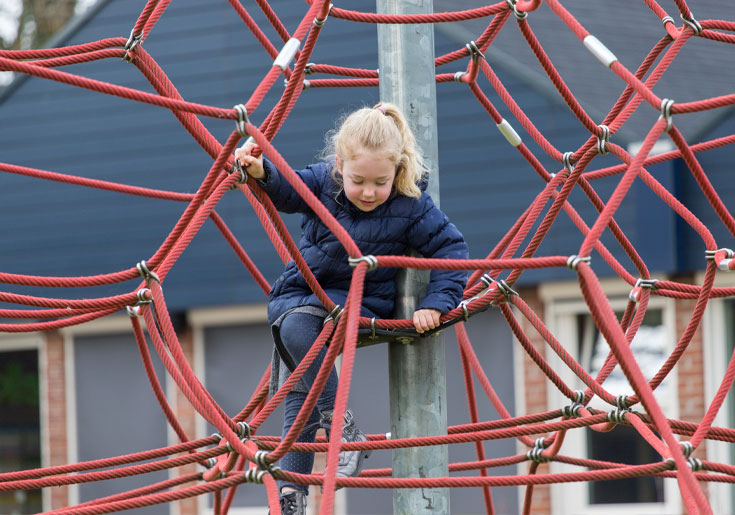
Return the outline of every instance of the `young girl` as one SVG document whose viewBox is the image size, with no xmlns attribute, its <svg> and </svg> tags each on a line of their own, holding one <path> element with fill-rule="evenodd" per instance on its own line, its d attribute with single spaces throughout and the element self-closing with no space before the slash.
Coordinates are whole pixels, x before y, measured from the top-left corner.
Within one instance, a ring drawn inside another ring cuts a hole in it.
<svg viewBox="0 0 735 515">
<path fill-rule="evenodd" d="M 372 108 L 362 108 L 350 114 L 328 138 L 325 160 L 296 173 L 349 233 L 364 255 L 404 255 L 411 247 L 426 257 L 464 259 L 469 255 L 463 236 L 425 192 L 427 171 L 406 120 L 396 105 L 381 103 Z M 343 247 L 269 160 L 252 156 L 253 143 L 248 142 L 234 153 L 250 177 L 255 178 L 281 212 L 303 212 L 300 252 L 329 297 L 344 307 L 353 270 Z M 292 260 L 270 291 L 267 315 L 273 330 L 275 346 L 271 387 L 277 389 L 302 359 L 319 334 L 327 313 Z M 425 296 L 412 317 L 416 330 L 421 333 L 439 326 L 440 316 L 459 305 L 466 282 L 466 272 L 433 270 Z M 366 274 L 361 315 L 366 317 L 391 318 L 394 310 L 396 268 L 379 268 Z M 297 441 L 314 443 L 317 427 L 329 428 L 337 389 L 337 373 L 333 369 L 314 411 Z M 286 398 L 283 435 L 287 434 L 301 407 L 323 361 L 327 349 L 323 350 Z M 283 514 L 305 514 L 307 485 L 281 483 L 281 502 Z M 369 452 L 343 451 L 339 458 L 338 477 L 357 476 Z M 291 453 L 285 454 L 279 466 L 283 469 L 309 475 L 313 465 L 313 453 Z M 356 426 L 351 413 L 346 411 L 342 441 L 361 441 L 367 439 Z"/>
</svg>

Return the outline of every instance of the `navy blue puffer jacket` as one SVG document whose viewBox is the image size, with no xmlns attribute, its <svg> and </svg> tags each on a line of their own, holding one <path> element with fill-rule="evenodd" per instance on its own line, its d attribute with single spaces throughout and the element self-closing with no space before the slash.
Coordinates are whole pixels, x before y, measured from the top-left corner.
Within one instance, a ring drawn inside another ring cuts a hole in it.
<svg viewBox="0 0 735 515">
<path fill-rule="evenodd" d="M 325 163 L 318 163 L 296 172 L 308 187 L 347 231 L 364 255 L 405 255 L 410 247 L 426 257 L 464 259 L 468 257 L 467 246 L 462 235 L 425 192 L 417 199 L 396 194 L 372 211 L 364 213 L 350 202 L 332 176 L 330 166 Z M 265 179 L 258 182 L 280 211 L 288 213 L 298 212 L 303 213 L 301 224 L 302 234 L 299 244 L 300 251 L 315 276 L 330 298 L 336 303 L 344 307 L 353 270 L 349 264 L 347 252 L 334 235 L 313 212 L 271 162 L 264 158 Z M 273 285 L 269 295 L 268 316 L 271 324 L 288 309 L 304 305 L 323 307 L 291 260 L 284 272 Z M 381 267 L 367 273 L 365 282 L 362 315 L 370 317 L 392 318 L 396 293 L 395 276 L 398 269 Z M 465 271 L 433 270 L 427 291 L 417 309 L 430 308 L 445 313 L 457 306 L 461 299 L 468 275 Z"/>
</svg>

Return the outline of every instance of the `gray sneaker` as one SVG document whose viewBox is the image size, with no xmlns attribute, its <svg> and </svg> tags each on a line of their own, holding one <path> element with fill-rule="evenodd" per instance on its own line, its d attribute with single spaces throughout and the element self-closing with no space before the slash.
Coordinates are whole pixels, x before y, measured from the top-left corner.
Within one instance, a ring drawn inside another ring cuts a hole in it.
<svg viewBox="0 0 735 515">
<path fill-rule="evenodd" d="M 372 451 L 370 450 L 355 450 L 351 451 L 341 451 L 339 455 L 338 467 L 336 477 L 354 477 L 359 475 L 363 467 L 364 459 L 368 458 Z M 365 435 L 356 425 L 355 420 L 350 410 L 345 410 L 344 423 L 341 442 L 351 442 L 368 441 Z M 332 413 L 324 412 L 321 418 L 321 425 L 325 428 L 328 438 L 331 431 L 332 417 Z"/>
<path fill-rule="evenodd" d="M 303 492 L 295 491 L 280 495 L 280 506 L 282 515 L 306 515 L 306 507 L 307 505 L 306 496 Z"/>
</svg>

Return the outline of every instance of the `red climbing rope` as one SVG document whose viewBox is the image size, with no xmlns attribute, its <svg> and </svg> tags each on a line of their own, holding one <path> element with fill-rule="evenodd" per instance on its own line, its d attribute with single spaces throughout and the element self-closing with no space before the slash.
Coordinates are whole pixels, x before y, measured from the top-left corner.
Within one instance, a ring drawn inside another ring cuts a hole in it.
<svg viewBox="0 0 735 515">
<path fill-rule="evenodd" d="M 123 270 L 76 277 L 37 276 L 0 271 L 0 285 L 52 288 L 84 288 L 114 284 L 119 293 L 108 297 L 61 298 L 0 291 L 0 302 L 17 307 L 0 309 L 0 333 L 46 331 L 90 321 L 126 309 L 152 390 L 180 444 L 102 460 L 0 474 L 0 492 L 74 484 L 128 476 L 198 464 L 208 468 L 202 473 L 181 472 L 178 477 L 56 511 L 52 513 L 103 513 L 146 506 L 212 493 L 216 513 L 227 513 L 239 484 L 264 483 L 264 499 L 273 514 L 280 513 L 276 479 L 323 487 L 321 513 L 332 513 L 336 487 L 371 488 L 482 487 L 486 514 L 495 513 L 491 486 L 526 486 L 523 513 L 532 512 L 539 485 L 645 476 L 676 478 L 687 512 L 711 513 L 701 482 L 735 482 L 735 466 L 692 457 L 705 440 L 735 442 L 735 430 L 713 425 L 735 380 L 734 353 L 718 388 L 698 423 L 668 419 L 654 393 L 680 362 L 699 328 L 710 299 L 735 295 L 735 287 L 714 287 L 717 270 L 735 270 L 735 251 L 720 247 L 712 231 L 647 169 L 679 158 L 728 233 L 735 237 L 735 221 L 701 163 L 701 153 L 735 144 L 735 135 L 688 143 L 674 122 L 676 115 L 725 108 L 735 104 L 735 94 L 675 103 L 653 93 L 667 70 L 691 41 L 735 44 L 735 20 L 696 20 L 685 0 L 674 0 L 681 26 L 654 0 L 642 1 L 663 24 L 664 32 L 635 70 L 629 70 L 557 0 L 510 0 L 468 10 L 427 14 L 381 14 L 340 9 L 323 0 L 311 0 L 292 34 L 266 0 L 255 1 L 270 26 L 265 29 L 239 0 L 228 0 L 235 15 L 274 61 L 243 106 L 224 108 L 186 101 L 144 45 L 167 10 L 169 0 L 148 0 L 128 36 L 41 50 L 0 50 L 0 68 L 171 110 L 182 126 L 213 160 L 195 194 L 145 188 L 0 162 L 0 172 L 154 199 L 187 203 L 185 210 L 157 249 L 145 249 L 150 258 Z M 254 180 L 243 177 L 233 167 L 232 153 L 243 137 L 251 136 L 321 221 L 332 231 L 351 258 L 364 257 L 350 235 L 309 190 L 271 142 L 307 88 L 378 86 L 379 71 L 309 62 L 329 16 L 351 22 L 394 24 L 443 23 L 490 18 L 474 42 L 435 58 L 437 82 L 457 82 L 476 101 L 540 181 L 536 196 L 485 258 L 453 260 L 384 255 L 373 256 L 374 266 L 471 271 L 463 303 L 442 317 L 442 328 L 455 325 L 468 405 L 469 423 L 450 427 L 447 434 L 397 440 L 371 434 L 366 442 L 341 443 L 341 424 L 334 424 L 329 442 L 296 443 L 340 353 L 343 357 L 333 420 L 341 420 L 348 401 L 360 327 L 410 332 L 412 320 L 372 320 L 359 317 L 367 263 L 361 260 L 353 272 L 348 300 L 338 320 L 329 318 L 309 351 L 282 387 L 269 398 L 267 366 L 257 387 L 236 417 L 228 416 L 197 378 L 185 356 L 166 307 L 163 285 L 167 275 L 209 218 L 266 296 L 271 286 L 215 208 L 232 188 L 250 205 L 284 264 L 293 260 L 317 298 L 331 311 L 335 306 L 308 267 L 273 203 Z M 663 201 L 700 238 L 707 265 L 700 285 L 671 279 L 653 281 L 646 263 L 615 219 L 636 180 Z M 491 307 L 498 308 L 524 354 L 571 404 L 544 412 L 514 415 L 497 395 L 465 329 L 471 317 Z M 575 149 L 561 150 L 538 129 L 484 56 L 503 32 L 517 29 L 545 76 L 588 136 Z M 586 370 L 528 301 L 512 288 L 528 269 L 571 268 L 593 321 L 610 349 L 596 373 Z M 599 125 L 578 100 L 533 30 L 534 11 L 545 7 L 626 86 Z M 450 464 L 451 478 L 393 478 L 391 469 L 366 470 L 357 478 L 336 478 L 338 454 L 343 449 L 381 450 L 472 442 L 477 460 Z M 652 377 L 645 377 L 630 347 L 655 296 L 694 302 L 672 350 Z M 628 426 L 665 459 L 657 462 L 634 465 L 564 455 L 565 445 L 582 427 L 605 433 L 621 423 Z M 326 358 L 299 414 L 286 437 L 259 434 L 253 437 L 326 345 Z M 84 77 L 57 68 L 112 58 L 130 61 L 153 89 L 144 91 Z M 167 399 L 153 365 L 157 359 L 200 416 L 216 428 L 218 435 L 191 441 Z M 589 259 L 594 250 L 632 290 L 621 319 L 616 316 Z M 640 108 L 661 113 L 634 156 L 611 140 Z M 581 244 L 567 255 L 538 255 L 543 241 L 562 213 L 579 229 Z M 284 472 L 273 465 L 289 451 L 328 453 L 325 474 L 301 475 Z M 529 452 L 487 459 L 484 441 L 514 438 Z M 257 128 L 244 117 L 258 110 L 281 77 L 288 84 Z M 200 116 L 236 121 L 231 134 L 222 143 L 206 129 Z M 620 367 L 633 393 L 624 397 L 613 394 L 604 382 Z M 571 198 L 579 190 L 598 212 L 594 220 L 586 223 Z M 480 420 L 478 398 L 488 399 L 498 413 L 498 420 Z M 501 114 L 499 101 L 535 144 L 530 147 Z M 496 475 L 494 468 L 528 462 L 528 474 Z M 577 472 L 547 473 L 540 464 L 551 461 L 580 468 Z M 604 201 L 595 185 L 599 179 L 615 180 L 614 192 Z M 675 149 L 652 156 L 653 145 L 661 138 L 669 138 Z M 298 42 L 287 65 L 278 61 L 280 47 Z M 462 72 L 442 73 L 438 68 L 457 61 L 467 62 Z M 589 406 L 592 399 L 611 405 L 607 413 Z M 604 153 L 617 161 L 595 167 Z M 572 377 L 586 389 L 576 391 L 566 378 Z M 620 261 L 610 245 L 618 245 L 626 258 Z M 556 355 L 563 372 L 547 358 Z M 157 358 L 149 353 L 147 340 L 152 342 Z"/>
</svg>

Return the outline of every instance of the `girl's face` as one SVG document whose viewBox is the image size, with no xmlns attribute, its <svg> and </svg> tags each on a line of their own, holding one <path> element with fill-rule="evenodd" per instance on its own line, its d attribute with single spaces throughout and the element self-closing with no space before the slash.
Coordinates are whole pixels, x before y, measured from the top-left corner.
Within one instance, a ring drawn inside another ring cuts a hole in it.
<svg viewBox="0 0 735 515">
<path fill-rule="evenodd" d="M 345 194 L 349 201 L 361 210 L 367 212 L 374 210 L 388 199 L 391 193 L 397 167 L 387 158 L 366 152 L 360 152 L 353 159 L 343 160 L 337 158 L 338 170 L 342 173 Z"/>
</svg>

